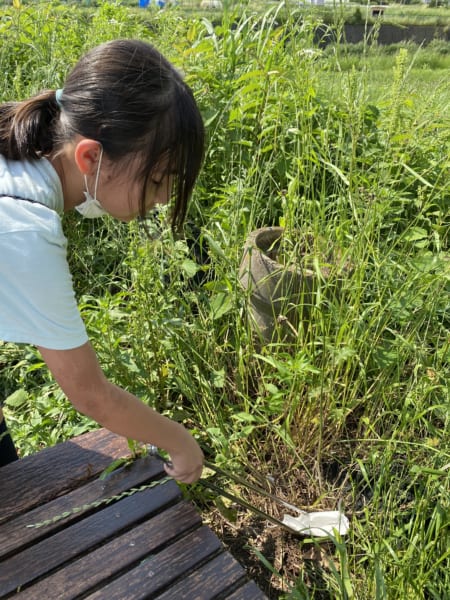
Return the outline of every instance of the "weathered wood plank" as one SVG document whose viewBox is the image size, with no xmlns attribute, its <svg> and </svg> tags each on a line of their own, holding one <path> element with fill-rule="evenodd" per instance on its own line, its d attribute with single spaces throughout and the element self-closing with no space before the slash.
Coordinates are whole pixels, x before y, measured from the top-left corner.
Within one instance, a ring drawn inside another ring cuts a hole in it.
<svg viewBox="0 0 450 600">
<path fill-rule="evenodd" d="M 98 500 L 111 497 L 131 488 L 136 487 L 162 474 L 162 463 L 155 459 L 148 457 L 135 461 L 129 466 L 120 469 L 112 473 L 104 480 L 97 479 L 61 497 L 44 504 L 18 517 L 0 525 L 0 559 L 14 552 L 18 552 L 24 546 L 49 536 L 56 529 L 60 529 L 62 523 L 66 526 L 73 521 L 80 519 L 80 513 L 76 513 L 64 519 L 41 528 L 31 528 L 27 525 L 39 523 L 77 507 L 94 502 Z"/>
<path fill-rule="evenodd" d="M 218 598 L 232 600 L 268 600 L 253 582 L 249 582 L 242 567 L 224 548 L 215 534 L 202 524 L 200 516 L 192 505 L 182 500 L 179 488 L 174 480 L 126 497 L 114 503 L 88 508 L 42 528 L 26 527 L 102 499 L 111 497 L 159 478 L 164 474 L 161 462 L 148 457 L 137 460 L 100 481 L 97 476 L 116 459 L 130 455 L 126 440 L 105 430 L 100 429 L 45 450 L 0 469 L 0 598 L 19 598 L 25 600 L 74 600 L 87 597 L 91 600 L 135 600 L 147 598 L 162 600 L 212 600 Z"/>
<path fill-rule="evenodd" d="M 144 600 L 152 596 L 160 589 L 170 584 L 173 580 L 178 579 L 197 565 L 219 551 L 222 546 L 217 537 L 207 527 L 203 527 L 182 538 L 164 550 L 142 562 L 139 566 L 129 571 L 117 580 L 88 596 L 86 600 L 138 600 Z"/>
<path fill-rule="evenodd" d="M 181 502 L 161 513 L 77 560 L 67 565 L 13 597 L 18 600 L 72 600 L 119 575 L 162 547 L 173 542 L 178 537 L 184 535 L 189 531 L 201 526 L 201 518 L 192 505 L 185 502 Z M 166 552 L 171 552 L 170 544 L 168 548 L 151 561 L 163 561 Z M 100 597 L 111 599 L 115 597 L 110 591 Z M 192 546 L 186 550 L 189 557 L 192 553 Z M 147 590 L 148 580 L 142 586 L 142 590 Z M 126 596 L 118 596 L 122 600 Z M 99 594 L 103 594 L 103 587 Z M 163 566 L 167 570 L 167 565 Z"/>
<path fill-rule="evenodd" d="M 153 513 L 160 510 L 166 505 L 180 498 L 180 490 L 173 480 L 163 485 L 132 495 L 56 533 L 52 537 L 48 538 L 0 563 L 0 594 L 6 594 L 30 582 L 94 547 L 117 534 L 137 521 L 147 518 Z"/>
<path fill-rule="evenodd" d="M 250 581 L 240 587 L 234 592 L 226 596 L 226 600 L 268 600 L 267 596 L 258 588 L 254 581 Z"/>
<path fill-rule="evenodd" d="M 230 587 L 235 587 L 241 580 L 244 584 L 245 574 L 244 570 L 234 558 L 229 553 L 222 553 L 207 563 L 161 594 L 153 597 L 159 600 L 212 600 L 222 592 Z"/>
<path fill-rule="evenodd" d="M 104 429 L 100 429 L 83 435 L 71 440 L 43 450 L 35 454 L 0 468 L 0 477 L 2 484 L 0 488 L 0 505 L 1 509 L 0 522 L 22 513 L 77 487 L 81 482 L 91 479 L 96 476 L 109 466 L 113 460 L 130 455 L 127 440 Z"/>
</svg>

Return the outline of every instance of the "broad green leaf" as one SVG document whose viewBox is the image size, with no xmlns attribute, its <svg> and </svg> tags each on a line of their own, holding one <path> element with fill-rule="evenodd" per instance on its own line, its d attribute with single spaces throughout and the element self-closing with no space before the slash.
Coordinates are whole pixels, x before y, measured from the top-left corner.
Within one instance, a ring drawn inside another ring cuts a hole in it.
<svg viewBox="0 0 450 600">
<path fill-rule="evenodd" d="M 183 271 L 188 277 L 192 277 L 198 272 L 199 268 L 199 266 L 193 261 L 189 259 L 185 259 L 182 264 L 181 267 Z"/>
<path fill-rule="evenodd" d="M 410 230 L 405 233 L 404 238 L 405 241 L 411 242 L 424 239 L 428 237 L 428 233 L 425 229 L 418 227 L 412 227 Z"/>
<path fill-rule="evenodd" d="M 212 383 L 215 388 L 223 388 L 225 384 L 225 373 L 224 369 L 221 369 L 217 371 L 213 371 L 212 376 Z"/>
<path fill-rule="evenodd" d="M 17 408 L 22 406 L 28 402 L 28 396 L 27 392 L 23 389 L 19 389 L 12 394 L 6 398 L 5 403 L 8 406 Z"/>
<path fill-rule="evenodd" d="M 241 412 L 234 414 L 232 417 L 237 420 L 243 422 L 247 422 L 251 423 L 256 421 L 255 416 L 245 412 Z"/>
<path fill-rule="evenodd" d="M 232 303 L 230 295 L 222 292 L 217 294 L 213 297 L 211 301 L 211 305 L 212 317 L 214 320 L 219 318 L 231 311 L 232 307 Z"/>
</svg>

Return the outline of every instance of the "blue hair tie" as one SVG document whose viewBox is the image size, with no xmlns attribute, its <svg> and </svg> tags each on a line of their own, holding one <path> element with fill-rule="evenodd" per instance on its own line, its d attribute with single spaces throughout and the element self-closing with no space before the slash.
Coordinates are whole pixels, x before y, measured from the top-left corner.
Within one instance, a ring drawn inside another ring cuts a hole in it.
<svg viewBox="0 0 450 600">
<path fill-rule="evenodd" d="M 55 96 L 56 102 L 61 109 L 62 107 L 63 109 L 61 100 L 62 100 L 63 89 L 57 89 L 55 93 Z"/>
</svg>

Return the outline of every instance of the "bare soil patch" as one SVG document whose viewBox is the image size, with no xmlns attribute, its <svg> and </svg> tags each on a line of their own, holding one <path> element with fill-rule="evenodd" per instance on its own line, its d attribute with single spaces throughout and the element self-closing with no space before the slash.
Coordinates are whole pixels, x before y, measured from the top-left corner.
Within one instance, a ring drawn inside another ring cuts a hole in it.
<svg viewBox="0 0 450 600">
<path fill-rule="evenodd" d="M 249 577 L 253 579 L 270 600 L 283 600 L 289 597 L 289 592 L 293 583 L 316 600 L 332 600 L 327 579 L 331 564 L 339 572 L 339 567 L 335 559 L 336 550 L 334 544 L 327 540 L 314 540 L 302 537 L 265 519 L 238 505 L 217 497 L 212 491 L 208 498 L 208 492 L 203 488 L 201 495 L 201 509 L 203 521 L 216 533 L 226 548 L 246 570 Z M 270 491 L 283 500 L 304 509 L 313 505 L 315 491 L 308 484 L 304 472 L 292 468 L 281 471 L 290 475 L 277 478 L 277 482 Z M 281 520 L 287 510 L 272 500 L 220 480 L 220 486 L 227 491 L 242 498 L 263 512 Z M 311 510 L 336 509 L 330 496 L 330 506 L 315 507 Z"/>
</svg>

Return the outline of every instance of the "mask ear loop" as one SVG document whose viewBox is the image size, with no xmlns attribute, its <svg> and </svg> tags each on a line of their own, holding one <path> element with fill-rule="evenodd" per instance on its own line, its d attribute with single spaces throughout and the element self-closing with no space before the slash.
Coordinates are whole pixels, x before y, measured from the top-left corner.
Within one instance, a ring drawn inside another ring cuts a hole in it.
<svg viewBox="0 0 450 600">
<path fill-rule="evenodd" d="M 99 159 L 97 172 L 95 181 L 94 192 L 94 199 L 97 200 L 97 190 L 102 160 L 103 154 L 103 147 L 100 143 L 100 157 Z"/>
<path fill-rule="evenodd" d="M 101 166 L 103 154 L 103 147 L 100 143 L 100 157 L 98 162 L 98 166 L 95 180 L 94 189 L 94 194 L 93 199 L 98 202 L 97 197 L 97 192 L 99 177 Z M 90 195 L 89 188 L 88 189 L 87 177 L 85 173 L 84 177 L 85 185 L 88 195 Z"/>
</svg>

